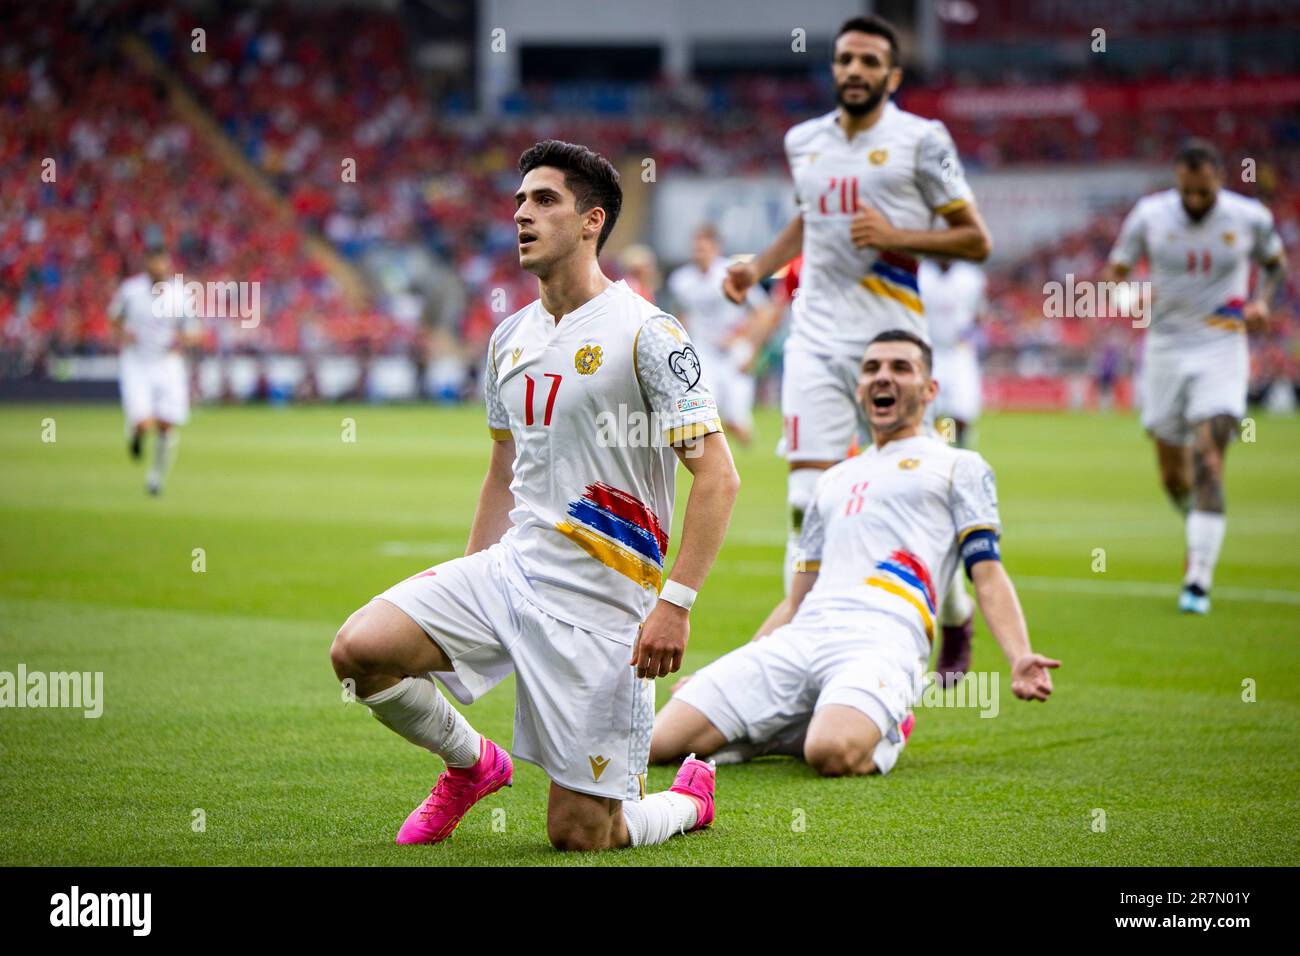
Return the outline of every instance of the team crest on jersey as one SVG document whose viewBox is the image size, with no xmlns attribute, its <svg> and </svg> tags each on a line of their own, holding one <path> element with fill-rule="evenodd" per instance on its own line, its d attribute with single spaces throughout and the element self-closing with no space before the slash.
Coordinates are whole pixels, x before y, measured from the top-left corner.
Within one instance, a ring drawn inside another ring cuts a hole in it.
<svg viewBox="0 0 1300 956">
<path fill-rule="evenodd" d="M 603 349 L 598 345 L 587 344 L 578 350 L 575 356 L 575 368 L 581 375 L 590 375 L 597 371 L 603 360 Z"/>
<path fill-rule="evenodd" d="M 1229 231 L 1222 234 L 1222 239 L 1224 243 L 1230 246 L 1234 244 L 1235 240 L 1235 232 Z"/>
<path fill-rule="evenodd" d="M 902 470 L 909 471 L 914 470 L 920 466 L 920 459 L 916 458 L 906 458 L 899 461 L 898 467 Z"/>
<path fill-rule="evenodd" d="M 512 350 L 512 368 L 518 363 L 523 351 L 522 347 L 517 347 Z"/>
<path fill-rule="evenodd" d="M 877 166 L 883 165 L 887 161 L 888 153 L 886 149 L 875 149 L 868 154 L 868 158 L 871 164 Z"/>
<path fill-rule="evenodd" d="M 701 375 L 701 365 L 697 354 L 691 345 L 687 345 L 684 349 L 672 353 L 669 357 L 668 364 L 674 375 L 685 384 L 687 391 L 691 390 L 699 383 Z"/>
</svg>

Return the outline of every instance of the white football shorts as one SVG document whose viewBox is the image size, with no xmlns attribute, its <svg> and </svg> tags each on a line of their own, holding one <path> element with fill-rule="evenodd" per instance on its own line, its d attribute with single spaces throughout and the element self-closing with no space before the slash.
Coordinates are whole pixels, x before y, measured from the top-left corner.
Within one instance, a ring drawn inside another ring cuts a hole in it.
<svg viewBox="0 0 1300 956">
<path fill-rule="evenodd" d="M 189 417 L 190 388 L 185 362 L 180 354 L 172 352 L 157 356 L 143 355 L 130 350 L 123 350 L 120 356 L 120 392 L 125 416 L 131 427 L 150 418 L 177 425 L 185 424 Z"/>
<path fill-rule="evenodd" d="M 787 345 L 784 354 L 781 400 L 784 429 L 781 453 L 789 462 L 828 461 L 837 462 L 846 458 L 855 439 L 862 445 L 870 441 L 866 418 L 855 399 L 862 355 L 836 356 L 817 354 Z"/>
<path fill-rule="evenodd" d="M 1194 349 L 1146 351 L 1137 383 L 1142 425 L 1150 433 L 1167 444 L 1184 445 L 1191 440 L 1194 427 L 1201 422 L 1220 415 L 1229 415 L 1239 422 L 1246 414 L 1249 371 L 1249 353 L 1245 337 L 1241 335 L 1235 340 Z"/>
<path fill-rule="evenodd" d="M 885 613 L 858 613 L 833 620 L 792 621 L 762 639 L 739 647 L 698 671 L 673 697 L 699 710 L 730 742 L 741 740 L 759 744 L 795 736 L 821 707 L 831 704 L 847 705 L 867 715 L 881 730 L 882 738 L 897 744 L 902 740 L 898 726 L 920 698 L 927 660 L 917 656 L 915 637 L 907 625 Z"/>
<path fill-rule="evenodd" d="M 503 561 L 511 560 L 506 545 L 499 543 L 483 551 L 445 562 L 398 583 L 378 596 L 409 615 L 449 657 L 455 671 L 431 673 L 463 704 L 471 704 L 512 672 L 516 675 L 516 707 L 512 755 L 543 768 L 554 782 L 570 790 L 620 800 L 642 799 L 654 713 L 654 682 L 637 678 L 630 661 L 636 631 L 630 632 L 626 644 L 555 619 L 526 600 L 507 579 Z"/>
</svg>

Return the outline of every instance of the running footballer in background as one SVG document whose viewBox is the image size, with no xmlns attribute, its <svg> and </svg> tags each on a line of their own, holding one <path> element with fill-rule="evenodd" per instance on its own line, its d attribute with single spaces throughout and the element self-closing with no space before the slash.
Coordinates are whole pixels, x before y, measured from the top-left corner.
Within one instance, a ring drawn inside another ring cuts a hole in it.
<svg viewBox="0 0 1300 956">
<path fill-rule="evenodd" d="M 1124 221 L 1103 277 L 1106 282 L 1126 279 L 1142 258 L 1148 262 L 1152 290 L 1150 324 L 1145 334 L 1137 388 L 1142 424 L 1154 440 L 1161 481 L 1174 506 L 1185 516 L 1186 566 L 1178 607 L 1185 613 L 1209 614 L 1212 581 L 1226 530 L 1226 503 L 1223 489 L 1226 449 L 1245 414 L 1249 375 L 1248 333 L 1266 330 L 1273 301 L 1285 277 L 1286 260 L 1271 212 L 1262 203 L 1223 188 L 1224 164 L 1215 146 L 1207 141 L 1193 139 L 1182 145 L 1174 160 L 1175 187 L 1140 199 Z M 1249 297 L 1252 264 L 1259 268 L 1254 295 Z"/>
<path fill-rule="evenodd" d="M 692 244 L 692 260 L 671 272 L 667 285 L 679 319 L 688 330 L 701 355 L 702 364 L 708 369 L 709 386 L 717 401 L 721 418 L 729 434 L 744 445 L 752 439 L 755 384 L 753 369 L 756 358 L 777 324 L 777 311 L 760 285 L 751 286 L 742 305 L 731 302 L 721 289 L 728 267 L 722 253 L 721 240 L 715 227 L 706 223 L 696 227 Z"/>
<path fill-rule="evenodd" d="M 155 435 L 145 488 L 152 496 L 159 496 L 177 453 L 180 427 L 188 422 L 190 409 L 190 379 L 182 348 L 196 343 L 201 333 L 196 309 L 173 279 L 172 259 L 160 239 L 153 239 L 144 257 L 144 270 L 124 280 L 114 294 L 106 311 L 116 327 L 120 346 L 120 393 L 128 431 L 128 450 L 133 460 L 144 458 L 146 440 L 151 432 Z"/>
</svg>

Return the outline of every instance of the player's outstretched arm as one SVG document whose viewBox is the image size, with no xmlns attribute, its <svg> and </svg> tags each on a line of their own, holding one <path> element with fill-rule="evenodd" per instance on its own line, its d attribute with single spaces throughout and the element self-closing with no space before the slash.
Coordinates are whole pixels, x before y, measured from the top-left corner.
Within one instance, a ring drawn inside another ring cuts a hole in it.
<svg viewBox="0 0 1300 956">
<path fill-rule="evenodd" d="M 1045 701 L 1053 691 L 1049 670 L 1060 666 L 1060 662 L 1032 652 L 1026 624 L 1014 586 L 1000 560 L 985 560 L 972 565 L 970 572 L 980 610 L 1011 665 L 1013 694 L 1022 699 Z"/>
<path fill-rule="evenodd" d="M 515 442 L 511 438 L 493 441 L 488 471 L 482 486 L 466 550 L 467 555 L 483 550 L 498 542 L 511 526 L 509 515 L 514 506 L 514 497 L 510 487 L 513 477 L 513 465 L 515 457 Z"/>
<path fill-rule="evenodd" d="M 713 564 L 725 536 L 740 481 L 726 440 L 722 433 L 716 432 L 673 447 L 693 477 L 684 517 L 680 546 L 668 579 L 693 590 L 699 590 Z M 633 650 L 632 664 L 636 666 L 638 677 L 658 678 L 680 670 L 689 635 L 689 611 L 660 598 L 644 623 Z"/>
<path fill-rule="evenodd" d="M 796 214 L 767 248 L 749 261 L 735 263 L 729 267 L 723 286 L 724 293 L 730 301 L 739 304 L 744 301 L 750 287 L 770 275 L 801 252 L 803 240 L 803 219 L 801 214 Z"/>
</svg>

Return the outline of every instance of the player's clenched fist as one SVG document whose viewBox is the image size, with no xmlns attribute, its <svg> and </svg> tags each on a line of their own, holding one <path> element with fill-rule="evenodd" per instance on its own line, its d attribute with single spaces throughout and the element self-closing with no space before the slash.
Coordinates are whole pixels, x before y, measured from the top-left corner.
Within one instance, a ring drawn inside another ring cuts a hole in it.
<svg viewBox="0 0 1300 956">
<path fill-rule="evenodd" d="M 1027 653 L 1018 658 L 1012 668 L 1012 689 L 1015 696 L 1025 700 L 1036 700 L 1045 701 L 1052 692 L 1052 683 L 1047 669 L 1060 667 L 1060 662 L 1036 653 Z"/>
<path fill-rule="evenodd" d="M 659 678 L 675 672 L 680 669 L 689 636 L 689 611 L 660 599 L 640 629 L 633 651 L 631 662 L 636 668 L 638 678 Z"/>
<path fill-rule="evenodd" d="M 1249 334 L 1262 334 L 1268 331 L 1269 327 L 1270 311 L 1268 304 L 1257 299 L 1246 304 L 1243 310 L 1243 319 Z"/>
<path fill-rule="evenodd" d="M 732 302 L 738 304 L 743 302 L 749 289 L 758 281 L 758 275 L 751 262 L 738 262 L 729 266 L 723 284 L 724 295 Z"/>
<path fill-rule="evenodd" d="M 863 207 L 856 212 L 850 226 L 850 238 L 857 248 L 869 247 L 883 249 L 890 248 L 894 243 L 895 230 L 886 217 L 877 209 L 870 207 Z"/>
</svg>

